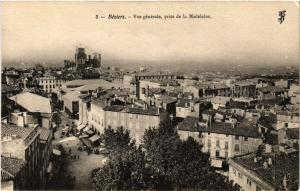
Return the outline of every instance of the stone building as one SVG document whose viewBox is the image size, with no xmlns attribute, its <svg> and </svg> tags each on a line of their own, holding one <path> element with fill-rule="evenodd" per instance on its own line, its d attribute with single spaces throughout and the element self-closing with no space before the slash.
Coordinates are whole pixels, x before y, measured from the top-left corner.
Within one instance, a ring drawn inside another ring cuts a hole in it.
<svg viewBox="0 0 300 191">
<path fill-rule="evenodd" d="M 262 154 L 252 153 L 245 155 L 239 156 L 229 159 L 229 180 L 233 180 L 234 183 L 238 184 L 241 188 L 241 190 L 255 191 L 292 190 L 298 190 L 299 170 L 299 152 L 293 152 L 291 153 L 283 151 L 274 151 L 270 148 L 266 148 Z"/>
<path fill-rule="evenodd" d="M 256 97 L 256 84 L 252 83 L 253 82 L 242 81 L 240 82 L 238 82 L 233 85 L 231 91 L 232 91 L 231 95 L 233 96 L 231 97 L 249 97 L 253 98 Z"/>
<path fill-rule="evenodd" d="M 278 130 L 284 128 L 298 128 L 300 127 L 299 114 L 298 112 L 294 113 L 295 112 L 281 111 L 279 113 L 278 111 L 276 115 L 277 119 L 277 123 L 276 128 Z"/>
<path fill-rule="evenodd" d="M 7 124 L 1 123 L 1 155 L 5 157 L 15 158 L 23 160 L 27 163 L 25 172 L 26 176 L 26 183 L 24 187 L 31 190 L 38 189 L 42 189 L 40 170 L 41 164 L 44 162 L 40 156 L 40 145 L 39 147 L 40 140 L 39 127 L 38 125 L 34 125 L 26 127 L 21 127 L 14 125 Z"/>
<path fill-rule="evenodd" d="M 50 99 L 40 96 L 39 95 L 27 92 L 25 92 L 13 96 L 8 99 L 12 100 L 15 104 L 15 108 L 11 110 L 11 112 L 9 116 L 9 122 L 15 124 L 19 126 L 24 127 L 30 124 L 38 124 L 42 127 L 44 127 L 50 129 L 52 128 L 52 109 L 50 101 Z M 32 100 L 34 100 L 34 104 L 32 104 Z"/>
<path fill-rule="evenodd" d="M 51 93 L 55 88 L 60 88 L 64 82 L 62 79 L 59 79 L 54 76 L 46 76 L 38 78 L 39 87 L 40 86 L 41 86 L 43 90 L 47 93 Z"/>
<path fill-rule="evenodd" d="M 262 142 L 262 140 L 257 128 L 248 126 L 244 124 L 235 124 L 220 122 L 215 122 L 203 121 L 199 122 L 199 118 L 193 117 L 187 117 L 183 122 L 178 124 L 177 130 L 179 135 L 181 139 L 186 140 L 189 136 L 192 137 L 202 145 L 202 151 L 209 153 L 212 161 L 212 165 L 216 167 L 222 167 L 222 162 L 231 157 L 255 151 Z"/>
<path fill-rule="evenodd" d="M 130 131 L 130 136 L 135 139 L 137 144 L 141 143 L 142 136 L 143 136 L 146 129 L 150 127 L 158 127 L 160 120 L 160 112 L 159 108 L 153 107 L 149 107 L 145 106 L 141 108 L 132 104 L 130 105 L 113 105 L 112 101 L 110 103 L 105 100 L 93 100 L 91 104 L 91 108 L 89 116 L 89 126 L 98 132 L 103 133 L 105 128 L 110 127 L 114 129 L 121 126 Z"/>
<path fill-rule="evenodd" d="M 209 106 L 208 102 L 202 101 L 201 101 L 198 99 L 178 99 L 176 105 L 176 117 L 183 118 L 185 118 L 189 116 L 198 117 L 200 117 L 200 113 Z"/>
<path fill-rule="evenodd" d="M 1 156 L 1 190 L 9 191 L 18 190 L 25 190 L 26 188 L 26 176 L 25 172 L 27 164 L 25 160 L 16 158 L 10 157 Z"/>
</svg>

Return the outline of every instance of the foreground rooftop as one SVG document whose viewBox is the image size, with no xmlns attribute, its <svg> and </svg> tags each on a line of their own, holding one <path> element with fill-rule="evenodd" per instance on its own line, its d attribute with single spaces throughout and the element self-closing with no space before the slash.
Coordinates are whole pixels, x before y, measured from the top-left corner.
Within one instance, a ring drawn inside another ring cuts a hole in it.
<svg viewBox="0 0 300 191">
<path fill-rule="evenodd" d="M 189 116 L 182 122 L 178 124 L 178 130 L 184 131 L 201 132 L 206 132 L 219 134 L 234 135 L 249 137 L 258 138 L 260 137 L 260 135 L 257 127 L 251 126 L 247 124 L 236 124 L 234 128 L 231 123 L 219 122 L 212 122 L 210 126 L 199 125 L 199 118 L 195 117 L 191 117 Z"/>
<path fill-rule="evenodd" d="M 250 171 L 252 175 L 256 176 L 264 182 L 268 184 L 276 190 L 282 188 L 283 179 L 286 174 L 290 174 L 290 180 L 297 181 L 299 180 L 299 153 L 295 152 L 288 154 L 281 152 L 272 152 L 270 153 L 263 153 L 260 159 L 258 159 L 256 163 L 254 160 L 257 154 L 253 153 L 235 157 L 229 160 L 229 164 L 234 165 L 236 164 L 242 167 L 247 171 Z M 271 159 L 272 163 L 265 168 L 263 164 Z"/>
</svg>

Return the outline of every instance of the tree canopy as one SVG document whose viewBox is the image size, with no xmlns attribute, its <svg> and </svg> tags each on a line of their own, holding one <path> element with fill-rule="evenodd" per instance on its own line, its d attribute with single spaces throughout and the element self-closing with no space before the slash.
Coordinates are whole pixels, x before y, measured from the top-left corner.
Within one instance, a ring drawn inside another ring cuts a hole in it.
<svg viewBox="0 0 300 191">
<path fill-rule="evenodd" d="M 129 131 L 121 127 L 116 130 L 109 128 L 105 130 L 102 136 L 104 144 L 110 149 L 109 161 L 103 167 L 98 169 L 93 175 L 94 186 L 96 190 L 141 190 L 145 189 L 162 190 L 178 190 L 182 189 L 189 190 L 238 190 L 238 187 L 233 185 L 229 180 L 220 174 L 216 173 L 210 165 L 209 155 L 205 153 L 201 152 L 201 148 L 200 144 L 190 137 L 187 140 L 181 141 L 167 114 L 162 115 L 159 128 L 148 128 L 145 132 L 141 146 L 136 146 L 129 136 Z"/>
</svg>

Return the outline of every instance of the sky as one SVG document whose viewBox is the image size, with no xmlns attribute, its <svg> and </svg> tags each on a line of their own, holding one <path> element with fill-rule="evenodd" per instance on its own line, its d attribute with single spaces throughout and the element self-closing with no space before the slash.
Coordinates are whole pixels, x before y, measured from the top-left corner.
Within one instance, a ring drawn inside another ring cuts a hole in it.
<svg viewBox="0 0 300 191">
<path fill-rule="evenodd" d="M 86 48 L 88 54 L 95 52 L 102 53 L 103 63 L 120 65 L 137 64 L 143 65 L 180 64 L 196 63 L 200 64 L 218 64 L 270 65 L 274 64 L 291 65 L 299 64 L 299 4 L 291 2 L 170 2 L 53 2 L 2 2 L 2 65 L 23 63 L 27 66 L 37 62 L 55 65 L 62 64 L 64 59 L 74 59 L 75 48 L 79 46 Z M 210 15 L 211 19 L 166 19 L 138 20 L 132 18 L 134 14 L 139 15 L 150 15 L 203 14 Z M 95 19 L 96 14 L 106 17 L 110 14 L 126 15 L 127 20 Z M 278 12 L 282 10 L 286 10 L 285 20 L 281 25 L 278 21 Z"/>
</svg>

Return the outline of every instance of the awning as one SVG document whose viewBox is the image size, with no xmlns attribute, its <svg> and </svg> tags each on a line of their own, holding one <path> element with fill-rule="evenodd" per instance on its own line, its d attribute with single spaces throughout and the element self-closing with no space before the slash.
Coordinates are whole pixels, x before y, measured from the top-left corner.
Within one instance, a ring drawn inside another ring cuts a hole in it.
<svg viewBox="0 0 300 191">
<path fill-rule="evenodd" d="M 77 126 L 77 128 L 79 131 L 84 129 L 86 126 L 86 124 L 79 124 L 81 125 Z"/>
<path fill-rule="evenodd" d="M 88 139 L 92 142 L 94 142 L 100 139 L 100 136 L 98 135 L 94 135 Z"/>
<path fill-rule="evenodd" d="M 222 168 L 222 163 L 224 162 L 220 159 L 211 159 L 211 166 L 219 168 Z"/>
<path fill-rule="evenodd" d="M 57 150 L 58 149 L 53 149 L 53 154 L 58 155 L 56 156 L 61 156 L 61 151 Z"/>
<path fill-rule="evenodd" d="M 91 135 L 95 133 L 91 130 L 89 130 L 85 132 L 90 135 Z"/>
<path fill-rule="evenodd" d="M 86 128 L 82 131 L 86 132 L 90 130 L 90 128 Z"/>
</svg>

